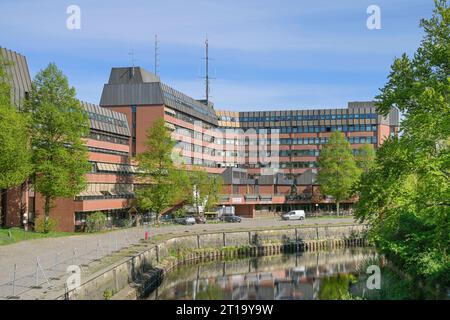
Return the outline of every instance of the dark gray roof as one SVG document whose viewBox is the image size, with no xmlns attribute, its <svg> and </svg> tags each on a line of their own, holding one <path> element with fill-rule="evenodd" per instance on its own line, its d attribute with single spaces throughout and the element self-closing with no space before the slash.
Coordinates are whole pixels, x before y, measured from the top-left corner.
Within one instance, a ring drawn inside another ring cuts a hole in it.
<svg viewBox="0 0 450 320">
<path fill-rule="evenodd" d="M 122 67 L 118 68 L 112 68 L 109 79 L 108 84 L 138 84 L 143 83 L 158 82 L 160 81 L 159 77 L 149 72 L 142 68 L 138 67 Z"/>
<path fill-rule="evenodd" d="M 209 123 L 216 125 L 218 125 L 217 116 L 214 110 L 211 105 L 207 106 L 204 104 L 178 91 L 163 83 L 161 83 L 161 87 L 163 94 L 164 104 L 173 108 L 179 111 L 193 116 Z"/>
<path fill-rule="evenodd" d="M 182 112 L 211 124 L 218 125 L 216 113 L 213 108 L 202 103 L 180 92 L 161 82 L 157 76 L 139 67 L 124 67 L 120 68 L 112 68 L 108 84 L 104 85 L 100 103 L 101 106 L 126 106 L 133 105 L 140 106 L 165 105 L 170 107 L 177 111 Z"/>
<path fill-rule="evenodd" d="M 4 61 L 11 63 L 6 69 L 8 75 L 11 82 L 12 96 L 12 102 L 19 108 L 23 105 L 23 101 L 26 97 L 26 93 L 29 93 L 31 89 L 31 79 L 27 63 L 26 57 L 16 52 L 0 47 L 0 55 L 3 57 Z"/>
<path fill-rule="evenodd" d="M 134 84 L 105 84 L 102 93 L 100 104 L 102 106 L 114 106 L 147 105 L 162 105 L 163 103 L 162 92 L 159 83 L 136 83 Z"/>
<path fill-rule="evenodd" d="M 90 124 L 91 129 L 115 134 L 130 137 L 130 132 L 126 115 L 122 113 L 116 112 L 109 109 L 98 106 L 91 103 L 81 102 L 82 106 L 88 113 Z"/>
</svg>

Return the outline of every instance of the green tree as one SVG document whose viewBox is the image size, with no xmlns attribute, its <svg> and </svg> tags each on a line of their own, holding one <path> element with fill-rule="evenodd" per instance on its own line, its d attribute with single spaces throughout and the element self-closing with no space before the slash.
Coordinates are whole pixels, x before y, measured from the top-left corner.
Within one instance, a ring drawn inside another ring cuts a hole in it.
<svg viewBox="0 0 450 320">
<path fill-rule="evenodd" d="M 28 177 L 32 169 L 30 160 L 28 123 L 26 115 L 20 112 L 12 105 L 11 98 L 11 89 L 10 80 L 5 69 L 10 65 L 0 56 L 0 190 L 6 189 L 10 187 L 22 184 Z M 0 192 L 0 213 L 5 209 L 1 207 L 1 197 L 3 192 Z M 5 221 L 0 221 L 1 225 Z"/>
<path fill-rule="evenodd" d="M 173 150 L 176 143 L 171 136 L 165 125 L 163 118 L 159 118 L 154 123 L 147 131 L 146 150 L 142 153 L 138 154 L 137 158 L 141 175 L 141 185 L 136 191 L 137 200 L 139 207 L 145 210 L 149 210 L 156 213 L 156 222 L 159 223 L 159 218 L 162 212 L 184 201 L 188 198 L 189 186 L 188 176 L 183 168 L 177 168 L 172 158 Z"/>
<path fill-rule="evenodd" d="M 91 167 L 88 161 L 87 148 L 84 144 L 83 138 L 89 134 L 89 121 L 86 113 L 77 99 L 75 89 L 69 86 L 67 77 L 59 70 L 55 64 L 49 64 L 48 67 L 38 73 L 33 82 L 29 100 L 26 104 L 26 110 L 29 114 L 31 119 L 31 131 L 32 161 L 34 168 L 34 176 L 35 190 L 43 195 L 45 200 L 44 207 L 44 212 L 47 222 L 54 199 L 58 197 L 73 197 L 86 187 L 85 174 L 89 172 Z"/>
<path fill-rule="evenodd" d="M 205 208 L 206 211 L 210 211 L 214 210 L 217 206 L 219 202 L 219 195 L 222 191 L 223 184 L 223 180 L 221 176 L 217 175 L 213 175 L 215 176 L 210 177 L 209 182 L 206 189 L 207 197 L 206 201 Z"/>
<path fill-rule="evenodd" d="M 355 160 L 358 167 L 362 172 L 367 172 L 373 167 L 375 159 L 376 154 L 373 145 L 366 143 L 362 145 L 357 149 L 357 155 L 355 156 Z"/>
<path fill-rule="evenodd" d="M 371 236 L 382 253 L 417 280 L 440 285 L 449 285 L 450 273 L 448 251 L 450 240 L 450 195 L 449 182 L 450 154 L 449 150 L 450 134 L 450 10 L 447 1 L 436 1 L 436 7 L 431 19 L 420 21 L 426 33 L 420 46 L 411 59 L 405 54 L 394 61 L 388 82 L 377 97 L 379 113 L 387 114 L 393 106 L 397 107 L 405 117 L 400 126 L 400 137 L 392 137 L 378 150 L 374 167 L 362 176 L 360 187 L 360 199 L 356 214 L 359 219 L 371 225 Z"/>
<path fill-rule="evenodd" d="M 200 208 L 202 207 L 206 210 L 210 210 L 216 206 L 218 202 L 218 196 L 221 190 L 222 184 L 222 180 L 220 176 L 213 175 L 209 175 L 207 172 L 200 168 L 192 171 L 188 173 L 190 185 L 190 189 L 188 201 L 189 204 L 193 205 L 196 210 L 197 215 L 200 215 Z"/>
<path fill-rule="evenodd" d="M 360 171 L 357 166 L 353 156 L 351 146 L 342 132 L 334 131 L 331 135 L 328 142 L 321 151 L 318 161 L 319 170 L 317 178 L 317 181 L 320 186 L 321 192 L 325 195 L 332 196 L 336 204 L 337 212 L 338 216 L 340 212 L 340 202 L 350 197 L 352 193 L 353 188 L 359 177 Z"/>
</svg>

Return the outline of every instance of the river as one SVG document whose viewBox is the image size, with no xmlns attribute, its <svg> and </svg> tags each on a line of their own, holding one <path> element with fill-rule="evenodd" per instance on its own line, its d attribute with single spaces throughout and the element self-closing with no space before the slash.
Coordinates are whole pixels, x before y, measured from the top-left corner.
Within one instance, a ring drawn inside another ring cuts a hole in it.
<svg viewBox="0 0 450 320">
<path fill-rule="evenodd" d="M 281 300 L 286 299 L 291 300 L 344 299 L 348 298 L 351 291 L 361 291 L 361 281 L 357 281 L 360 275 L 367 277 L 364 269 L 378 256 L 373 248 L 348 248 L 327 252 L 308 252 L 249 258 L 227 261 L 217 261 L 187 266 L 182 266 L 167 275 L 158 289 L 151 294 L 148 299 L 204 300 L 244 300 Z"/>
</svg>

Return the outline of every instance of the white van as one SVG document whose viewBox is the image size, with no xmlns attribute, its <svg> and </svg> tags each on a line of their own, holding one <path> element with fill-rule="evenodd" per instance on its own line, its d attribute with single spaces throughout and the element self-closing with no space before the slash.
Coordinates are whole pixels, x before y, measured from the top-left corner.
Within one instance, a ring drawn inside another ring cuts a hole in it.
<svg viewBox="0 0 450 320">
<path fill-rule="evenodd" d="M 305 211 L 303 210 L 293 210 L 281 216 L 283 220 L 304 220 L 305 218 Z"/>
</svg>

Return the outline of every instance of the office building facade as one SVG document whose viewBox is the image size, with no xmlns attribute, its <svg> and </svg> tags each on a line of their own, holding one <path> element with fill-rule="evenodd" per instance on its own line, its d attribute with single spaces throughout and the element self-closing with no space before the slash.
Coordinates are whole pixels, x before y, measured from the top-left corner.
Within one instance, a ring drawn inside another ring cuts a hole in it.
<svg viewBox="0 0 450 320">
<path fill-rule="evenodd" d="M 355 151 L 366 142 L 378 148 L 388 136 L 398 133 L 399 113 L 394 107 L 387 117 L 377 114 L 374 102 L 350 102 L 346 108 L 241 112 L 214 109 L 213 103 L 194 99 L 162 82 L 159 77 L 138 67 L 112 68 L 108 81 L 103 89 L 99 106 L 87 103 L 82 104 L 90 119 L 91 131 L 86 140 L 92 171 L 87 174 L 88 187 L 72 199 L 57 199 L 51 214 L 58 219 L 60 230 L 70 231 L 83 229 L 87 216 L 94 211 L 106 212 L 112 221 L 129 215 L 135 190 L 134 176 L 138 165 L 131 160 L 134 156 L 144 151 L 148 130 L 157 118 L 163 118 L 166 126 L 177 143 L 175 153 L 181 155 L 175 160 L 185 164 L 186 169 L 201 168 L 213 175 L 222 175 L 224 183 L 219 206 L 234 206 L 238 215 L 249 217 L 293 209 L 305 209 L 309 212 L 333 210 L 332 199 L 322 195 L 316 182 L 317 162 L 321 150 L 334 130 L 342 131 Z M 26 182 L 21 186 L 7 190 L 2 213 L 5 226 L 20 225 L 26 216 L 30 221 L 43 213 L 43 198 L 34 192 L 31 184 Z M 31 82 L 25 57 L 2 49 L 2 54 L 14 63 L 14 102 L 19 108 L 29 91 Z M 347 211 L 357 199 L 344 200 L 343 207 Z"/>
<path fill-rule="evenodd" d="M 108 84 L 104 85 L 100 106 L 126 114 L 131 130 L 133 155 L 143 151 L 147 130 L 157 118 L 164 118 L 166 126 L 171 132 L 173 138 L 177 141 L 176 150 L 181 153 L 181 160 L 188 169 L 192 167 L 201 167 L 209 173 L 222 175 L 225 182 L 220 205 L 234 205 L 238 214 L 253 217 L 259 213 L 291 210 L 291 208 L 302 208 L 309 211 L 318 210 L 332 211 L 332 200 L 320 194 L 319 186 L 315 182 L 317 171 L 317 160 L 323 145 L 327 143 L 332 132 L 336 130 L 343 132 L 356 154 L 361 145 L 368 143 L 377 149 L 387 137 L 397 133 L 399 118 L 398 112 L 395 108 L 385 117 L 376 113 L 374 102 L 350 102 L 346 108 L 275 111 L 240 112 L 215 110 L 213 104 L 206 105 L 204 101 L 195 100 L 163 83 L 158 77 L 138 67 L 130 68 L 112 68 Z M 349 209 L 356 199 L 349 199 L 343 203 L 344 209 Z"/>
</svg>

